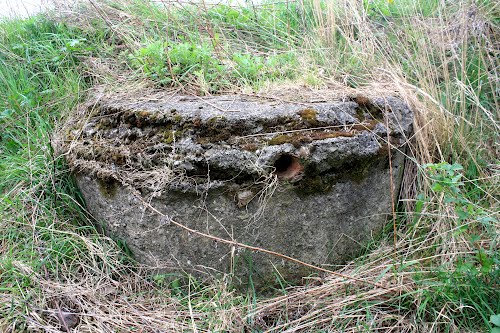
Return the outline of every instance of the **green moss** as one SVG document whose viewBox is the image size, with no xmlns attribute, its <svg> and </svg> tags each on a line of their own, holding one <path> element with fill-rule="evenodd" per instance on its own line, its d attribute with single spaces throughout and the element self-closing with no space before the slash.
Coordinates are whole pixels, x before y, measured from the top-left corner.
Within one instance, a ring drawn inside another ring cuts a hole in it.
<svg viewBox="0 0 500 333">
<path fill-rule="evenodd" d="M 220 123 L 226 121 L 227 119 L 226 117 L 222 116 L 214 116 L 207 120 L 206 123 L 208 127 L 216 127 L 220 126 Z"/>
<path fill-rule="evenodd" d="M 363 110 L 361 109 L 363 108 L 357 107 L 356 110 L 356 117 L 358 118 L 359 122 L 363 122 L 365 118 L 365 114 Z"/>
<path fill-rule="evenodd" d="M 297 183 L 296 192 L 303 195 L 308 195 L 320 193 L 326 193 L 331 190 L 331 189 L 334 184 L 336 179 L 329 175 L 325 176 L 316 175 L 316 176 L 304 178 L 299 182 Z"/>
<path fill-rule="evenodd" d="M 223 116 L 214 116 L 203 123 L 200 118 L 198 123 L 193 122 L 193 126 L 198 128 L 197 132 L 198 136 L 197 143 L 204 144 L 212 142 L 216 143 L 217 142 L 226 141 L 232 137 L 236 135 L 240 135 L 245 132 L 246 128 L 242 125 L 235 124 L 231 124 L 227 122 L 227 118 Z"/>
<path fill-rule="evenodd" d="M 99 191 L 104 198 L 110 199 L 114 198 L 116 195 L 118 187 L 118 183 L 115 179 L 111 178 L 101 179 L 99 178 L 97 179 Z"/>
<path fill-rule="evenodd" d="M 291 142 L 290 141 L 290 136 L 288 135 L 279 135 L 272 138 L 272 139 L 268 141 L 268 145 L 279 145 L 287 143 Z"/>
<path fill-rule="evenodd" d="M 386 159 L 386 157 L 374 156 L 362 160 L 339 162 L 342 163 L 325 172 L 319 173 L 318 172 L 315 165 L 307 162 L 307 160 L 303 161 L 305 168 L 305 177 L 295 184 L 295 190 L 297 194 L 306 196 L 309 195 L 325 193 L 329 192 L 336 183 L 340 181 L 347 181 L 349 180 L 359 184 L 368 177 L 374 165 Z"/>
<path fill-rule="evenodd" d="M 305 143 L 311 142 L 313 140 L 309 135 L 301 134 L 294 134 L 290 135 L 284 134 L 283 135 L 279 135 L 275 137 L 268 141 L 268 145 L 279 145 L 287 143 L 291 143 L 293 145 L 297 148 L 304 144 Z"/>
<path fill-rule="evenodd" d="M 309 108 L 305 108 L 307 109 L 300 110 L 298 113 L 304 122 L 313 123 L 317 122 L 317 113 L 318 113 L 315 109 Z"/>
<path fill-rule="evenodd" d="M 356 183 L 360 183 L 369 176 L 370 167 L 371 167 L 375 160 L 375 158 L 370 158 L 372 159 L 367 159 L 360 161 L 356 161 L 355 165 L 348 165 L 343 169 L 345 170 L 349 170 L 347 173 L 347 177 Z"/>
<path fill-rule="evenodd" d="M 206 136 L 200 136 L 197 140 L 197 142 L 202 144 L 206 143 L 215 142 L 219 142 L 228 140 L 233 134 L 227 129 L 214 129 L 210 135 Z M 206 134 L 208 133 L 203 133 Z"/>
<path fill-rule="evenodd" d="M 177 131 L 173 130 L 168 130 L 164 132 L 163 141 L 164 143 L 169 144 L 170 144 L 174 141 L 176 137 Z"/>
</svg>

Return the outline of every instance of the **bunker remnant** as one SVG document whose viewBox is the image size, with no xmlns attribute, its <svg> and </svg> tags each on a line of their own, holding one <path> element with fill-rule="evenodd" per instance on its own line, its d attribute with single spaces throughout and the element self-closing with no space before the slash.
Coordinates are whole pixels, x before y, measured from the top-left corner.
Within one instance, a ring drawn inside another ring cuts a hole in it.
<svg viewBox="0 0 500 333">
<path fill-rule="evenodd" d="M 281 253 L 315 265 L 336 265 L 353 258 L 386 222 L 391 212 L 391 194 L 397 195 L 404 158 L 402 152 L 412 126 L 412 113 L 404 101 L 392 96 L 370 98 L 369 103 L 357 104 L 354 99 L 312 102 L 308 100 L 290 102 L 237 95 L 202 97 L 171 95 L 159 92 L 139 99 L 120 93 L 97 96 L 80 107 L 60 131 L 54 143 L 56 150 L 64 154 L 75 175 L 88 209 L 104 226 L 107 233 L 125 241 L 138 261 L 170 270 L 183 270 L 197 275 L 233 272 L 245 284 L 251 276 L 252 283 L 261 285 L 274 284 L 277 278 L 296 280 L 312 272 L 307 268 L 264 254 L 231 247 L 186 231 L 171 223 L 170 219 L 204 233 Z M 160 216 L 143 203 L 148 202 L 166 216 Z M 317 96 L 323 96 L 323 91 L 316 91 Z M 391 187 L 390 174 L 394 177 Z"/>
</svg>

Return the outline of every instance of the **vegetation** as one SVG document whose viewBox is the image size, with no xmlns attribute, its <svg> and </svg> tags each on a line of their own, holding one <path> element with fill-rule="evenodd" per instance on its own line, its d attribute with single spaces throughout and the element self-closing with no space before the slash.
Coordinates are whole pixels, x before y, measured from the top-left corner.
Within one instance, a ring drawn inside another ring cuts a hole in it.
<svg viewBox="0 0 500 333">
<path fill-rule="evenodd" d="M 82 5 L 66 12 L 61 4 L 57 13 L 0 22 L 0 330 L 5 332 L 32 331 L 73 331 L 131 332 L 135 331 L 336 332 L 404 331 L 413 332 L 499 332 L 500 324 L 499 180 L 499 28 L 500 6 L 491 0 L 440 0 L 290 1 L 242 7 L 151 3 L 137 0 L 112 0 Z M 276 84 L 345 89 L 386 90 L 397 91 L 416 111 L 411 156 L 416 166 L 415 177 L 407 178 L 395 225 L 368 248 L 365 255 L 339 269 L 340 273 L 376 282 L 384 288 L 328 276 L 308 286 L 277 290 L 278 297 L 262 298 L 251 291 L 245 295 L 236 293 L 224 279 L 203 284 L 191 278 L 186 286 L 170 281 L 133 262 L 116 242 L 101 234 L 85 211 L 82 200 L 62 158 L 54 155 L 50 143 L 52 131 L 93 85 L 98 83 L 130 87 L 142 84 L 200 94 L 211 94 L 229 91 L 256 91 L 263 93 Z"/>
</svg>

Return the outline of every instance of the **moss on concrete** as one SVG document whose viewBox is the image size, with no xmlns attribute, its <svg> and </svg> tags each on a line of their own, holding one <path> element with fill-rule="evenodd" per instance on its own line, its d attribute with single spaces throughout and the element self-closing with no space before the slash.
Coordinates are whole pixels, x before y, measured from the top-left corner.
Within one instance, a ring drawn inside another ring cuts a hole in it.
<svg viewBox="0 0 500 333">
<path fill-rule="evenodd" d="M 113 199 L 116 195 L 118 187 L 118 183 L 112 178 L 99 178 L 97 179 L 99 191 L 102 196 L 108 199 Z"/>
</svg>

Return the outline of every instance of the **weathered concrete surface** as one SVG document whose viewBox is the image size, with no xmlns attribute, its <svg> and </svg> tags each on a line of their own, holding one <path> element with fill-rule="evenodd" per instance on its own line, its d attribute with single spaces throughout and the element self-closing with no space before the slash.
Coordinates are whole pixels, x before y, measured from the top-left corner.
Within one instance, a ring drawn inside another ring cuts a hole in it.
<svg viewBox="0 0 500 333">
<path fill-rule="evenodd" d="M 251 272 L 253 283 L 273 283 L 276 269 L 286 279 L 295 279 L 311 271 L 286 262 L 282 259 L 227 246 L 185 231 L 169 222 L 169 218 L 204 233 L 279 252 L 316 265 L 340 264 L 359 252 L 363 245 L 383 226 L 391 212 L 391 188 L 389 160 L 392 156 L 393 193 L 397 193 L 404 157 L 399 151 L 411 130 L 412 114 L 402 101 L 393 97 L 342 101 L 289 103 L 238 96 L 200 97 L 159 95 L 144 101 L 129 100 L 125 95 L 112 96 L 81 107 L 79 111 L 86 122 L 72 121 L 62 131 L 58 150 L 65 152 L 67 160 L 73 169 L 89 210 L 97 219 L 103 222 L 108 233 L 125 241 L 138 260 L 149 264 L 178 267 L 197 274 L 234 271 L 245 282 Z M 142 204 L 139 195 L 170 218 L 159 216 Z M 389 155 L 387 141 L 389 136 L 392 148 Z"/>
</svg>

